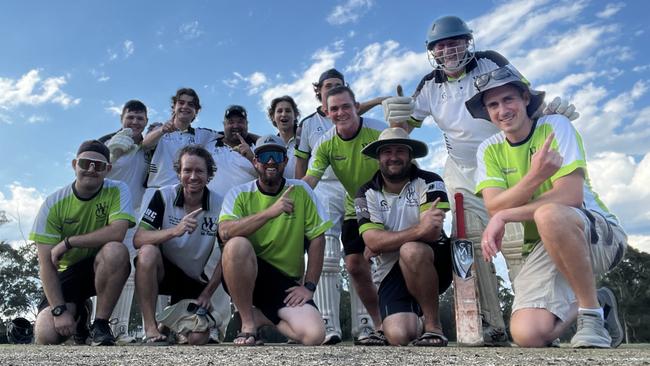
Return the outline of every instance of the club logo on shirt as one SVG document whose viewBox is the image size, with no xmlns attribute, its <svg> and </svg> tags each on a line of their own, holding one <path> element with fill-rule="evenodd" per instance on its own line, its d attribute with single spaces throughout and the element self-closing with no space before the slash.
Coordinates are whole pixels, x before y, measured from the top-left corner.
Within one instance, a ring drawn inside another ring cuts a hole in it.
<svg viewBox="0 0 650 366">
<path fill-rule="evenodd" d="M 434 182 L 429 184 L 427 188 L 427 193 L 431 193 L 436 191 L 445 192 L 446 192 L 444 182 L 440 181 L 436 181 Z"/>
<path fill-rule="evenodd" d="M 100 220 L 107 218 L 108 204 L 104 202 L 101 202 L 96 204 L 95 214 L 97 219 Z"/>
<path fill-rule="evenodd" d="M 203 235 L 216 236 L 216 232 L 218 227 L 217 222 L 218 222 L 217 218 L 204 216 L 203 218 L 203 222 L 201 228 L 201 235 Z"/>
<path fill-rule="evenodd" d="M 406 204 L 409 206 L 419 206 L 419 201 L 414 188 L 413 186 L 409 184 L 407 188 L 405 196 L 406 200 Z"/>
<path fill-rule="evenodd" d="M 154 211 L 148 208 L 147 208 L 144 214 L 144 218 L 145 220 L 150 222 L 154 222 L 157 215 L 158 214 Z"/>
<path fill-rule="evenodd" d="M 380 210 L 383 211 L 389 211 L 390 209 L 389 205 L 388 204 L 387 200 L 383 199 L 380 202 Z"/>
</svg>

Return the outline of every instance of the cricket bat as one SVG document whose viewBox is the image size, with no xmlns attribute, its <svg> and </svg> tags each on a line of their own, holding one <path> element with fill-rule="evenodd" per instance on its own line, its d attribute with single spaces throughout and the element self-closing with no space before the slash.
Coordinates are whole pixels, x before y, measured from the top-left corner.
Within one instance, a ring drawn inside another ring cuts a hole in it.
<svg viewBox="0 0 650 366">
<path fill-rule="evenodd" d="M 480 308 L 474 259 L 473 243 L 466 238 L 466 234 L 463 193 L 456 193 L 454 197 L 456 209 L 456 238 L 452 244 L 454 296 L 457 343 L 463 346 L 482 346 L 484 343 L 482 331 L 482 322 L 480 314 Z"/>
</svg>

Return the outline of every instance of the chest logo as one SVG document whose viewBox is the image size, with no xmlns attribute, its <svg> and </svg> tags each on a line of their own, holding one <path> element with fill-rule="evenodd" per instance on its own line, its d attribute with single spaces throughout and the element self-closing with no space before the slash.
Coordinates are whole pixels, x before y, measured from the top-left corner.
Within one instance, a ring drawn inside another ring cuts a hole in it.
<svg viewBox="0 0 650 366">
<path fill-rule="evenodd" d="M 407 205 L 411 206 L 415 205 L 419 205 L 419 202 L 416 195 L 415 190 L 412 185 L 407 186 L 406 196 Z"/>
<path fill-rule="evenodd" d="M 204 216 L 203 218 L 203 222 L 201 226 L 201 235 L 207 235 L 214 236 L 216 235 L 217 227 L 218 227 L 217 223 L 217 219 L 214 217 L 210 217 Z"/>
<path fill-rule="evenodd" d="M 95 214 L 97 219 L 99 220 L 107 218 L 108 204 L 104 202 L 101 202 L 96 204 Z"/>
</svg>

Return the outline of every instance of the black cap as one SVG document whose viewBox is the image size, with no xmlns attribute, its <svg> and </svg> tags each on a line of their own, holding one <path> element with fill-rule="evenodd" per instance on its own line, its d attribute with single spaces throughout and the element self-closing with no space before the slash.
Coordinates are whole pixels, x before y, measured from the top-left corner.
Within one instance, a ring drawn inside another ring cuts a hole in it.
<svg viewBox="0 0 650 366">
<path fill-rule="evenodd" d="M 77 152 L 77 157 L 82 153 L 87 151 L 91 151 L 96 152 L 101 154 L 105 157 L 107 162 L 110 162 L 110 153 L 108 148 L 104 144 L 97 140 L 87 140 L 82 143 L 79 148 Z"/>
<path fill-rule="evenodd" d="M 233 115 L 238 115 L 246 119 L 247 117 L 247 113 L 246 109 L 242 106 L 238 105 L 231 105 L 226 109 L 225 114 L 225 119 L 229 118 Z"/>
<path fill-rule="evenodd" d="M 328 70 L 324 72 L 323 72 L 319 78 L 318 84 L 320 85 L 323 81 L 328 79 L 335 78 L 340 79 L 344 84 L 345 82 L 342 72 L 341 74 L 338 70 L 334 69 L 336 68 L 332 68 Z"/>
</svg>

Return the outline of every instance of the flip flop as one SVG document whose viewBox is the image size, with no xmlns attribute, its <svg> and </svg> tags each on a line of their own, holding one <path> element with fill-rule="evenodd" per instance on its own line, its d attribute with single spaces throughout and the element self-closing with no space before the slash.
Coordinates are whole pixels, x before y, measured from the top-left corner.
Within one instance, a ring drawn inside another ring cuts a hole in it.
<svg viewBox="0 0 650 366">
<path fill-rule="evenodd" d="M 147 346 L 165 346 L 169 345 L 168 337 L 162 334 L 160 334 L 156 336 L 148 336 L 143 338 L 142 341 L 142 345 Z"/>
<path fill-rule="evenodd" d="M 446 347 L 448 344 L 448 339 L 441 333 L 433 331 L 423 333 L 419 338 L 415 340 L 410 343 L 411 346 L 428 347 Z"/>
<path fill-rule="evenodd" d="M 233 344 L 236 346 L 260 346 L 264 345 L 264 342 L 260 339 L 258 339 L 258 335 L 257 333 L 245 332 L 239 332 L 235 337 L 233 340 Z M 243 338 L 244 339 L 244 343 L 235 343 L 234 341 L 239 338 Z M 250 338 L 254 339 L 253 340 L 252 342 L 245 342 Z"/>
</svg>

